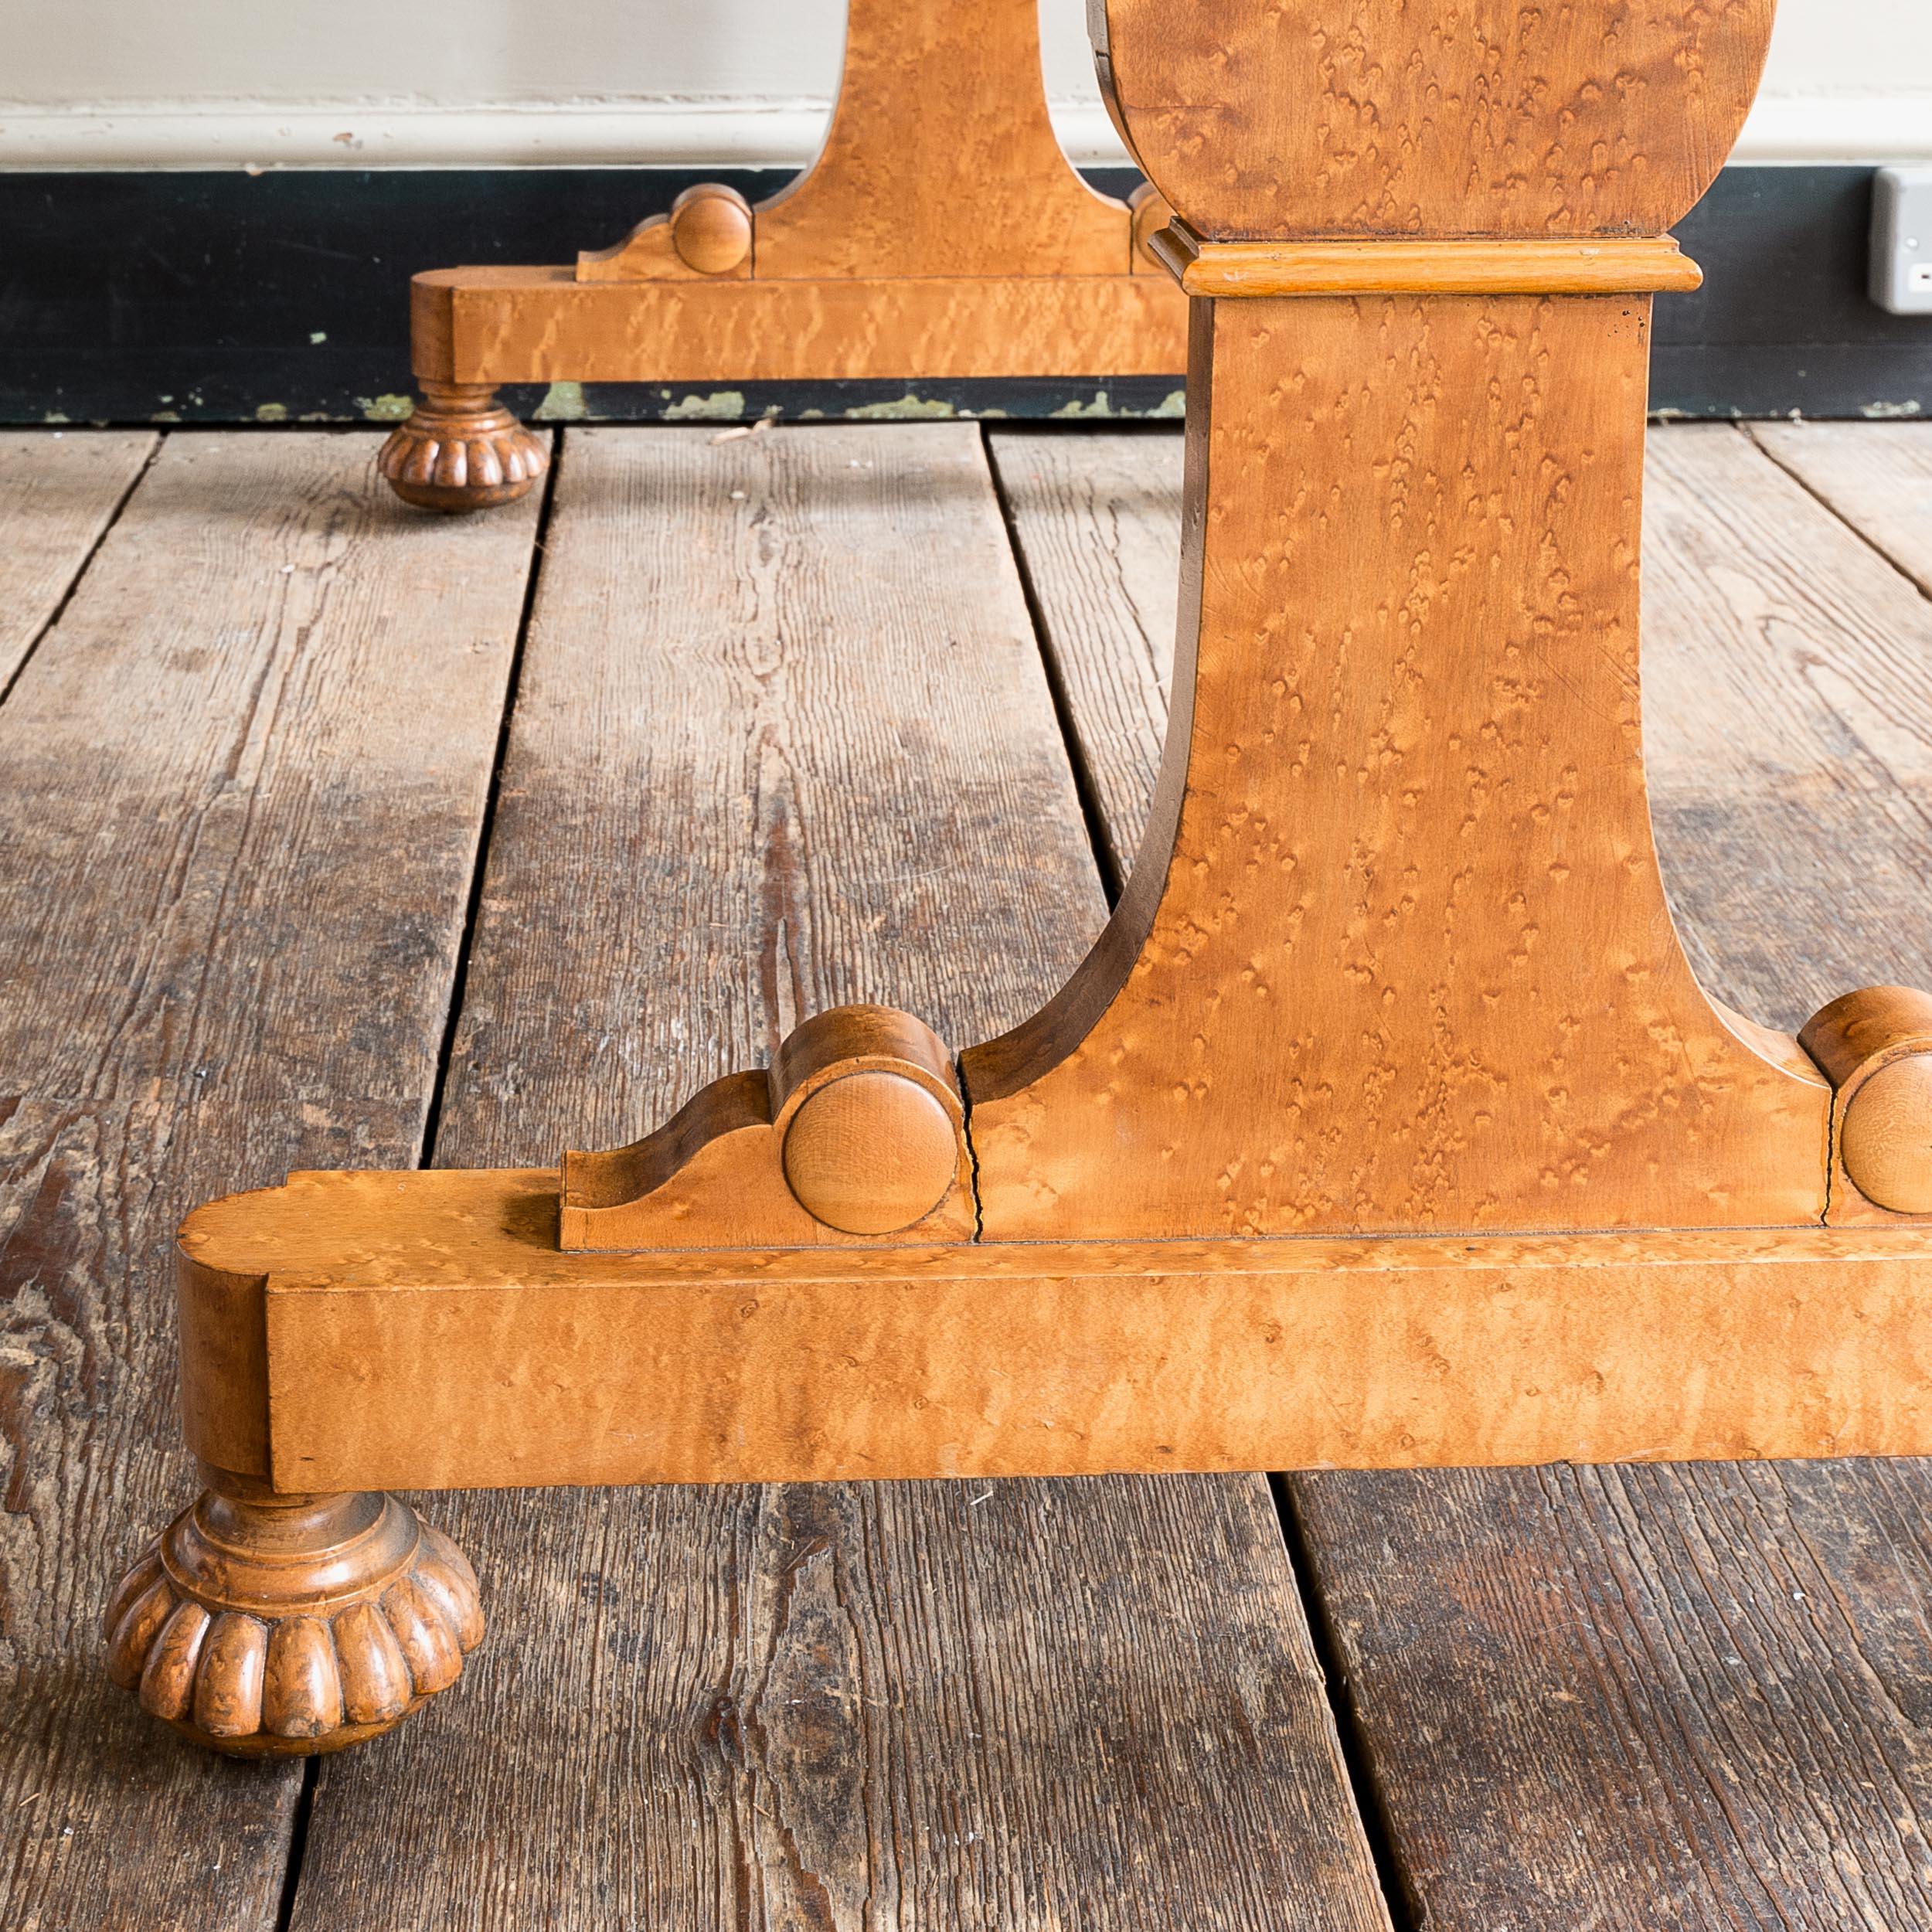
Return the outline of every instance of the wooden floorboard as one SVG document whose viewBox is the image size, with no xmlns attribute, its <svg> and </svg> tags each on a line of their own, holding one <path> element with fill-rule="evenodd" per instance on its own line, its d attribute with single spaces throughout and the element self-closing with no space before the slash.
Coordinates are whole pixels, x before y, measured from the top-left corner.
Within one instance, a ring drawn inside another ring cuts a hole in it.
<svg viewBox="0 0 1932 1932">
<path fill-rule="evenodd" d="M 0 1649 L 10 1674 L 0 1733 L 0 1924 L 12 1932 L 266 1932 L 277 1923 L 302 1774 L 298 1766 L 240 1766 L 193 1751 L 103 1678 L 99 1607 L 140 1540 L 192 1493 L 177 1424 L 170 1236 L 179 1215 L 202 1196 L 273 1181 L 291 1167 L 411 1160 L 421 1140 L 532 549 L 532 510 L 471 524 L 410 517 L 374 477 L 375 436 L 295 434 L 271 437 L 176 435 L 164 445 L 0 710 L 0 1281 L 9 1311 L 0 1360 Z M 76 469 L 64 447 L 48 461 L 94 507 L 65 517 L 75 561 L 147 453 L 146 438 L 110 437 Z M 0 522 L 0 607 L 15 601 L 10 530 Z M 47 595 L 44 543 L 26 565 Z"/>
<path fill-rule="evenodd" d="M 1932 1467 L 1903 1462 L 1301 1476 L 1288 1487 L 1414 1923 L 1437 1932 L 1821 1932 L 1853 1926 L 1910 1932 L 1932 1923 Z M 1888 978 L 1932 985 L 1930 607 L 1873 550 L 1733 429 L 1666 430 L 1654 437 L 1646 543 L 1647 721 L 1659 835 L 1675 906 L 1715 992 L 1787 1025 L 1838 991 Z M 1148 768 L 1142 656 L 1120 645 L 1124 615 L 1060 604 L 1113 592 L 1074 559 L 1097 493 L 1077 476 L 1055 487 L 1030 435 L 995 436 L 1003 476 L 1040 469 L 1040 501 L 1018 521 L 1043 609 L 1068 651 L 1095 655 L 1066 685 L 1123 686 L 1100 719 L 1130 719 L 1138 740 L 1093 763 Z M 1179 446 L 1094 439 L 1093 464 L 1106 492 L 1123 488 L 1122 462 L 1146 464 L 1149 502 L 1171 501 Z M 1053 447 L 1066 471 L 1081 463 L 1085 440 Z M 1176 527 L 1148 535 L 1173 556 Z"/>
<path fill-rule="evenodd" d="M 0 430 L 0 689 L 5 689 L 53 615 L 158 442 L 155 431 L 135 430 L 74 433 Z"/>
<path fill-rule="evenodd" d="M 1646 485 L 1645 711 L 1655 820 L 1668 890 L 1701 975 L 1712 990 L 1751 1015 L 1794 1031 L 1820 1005 L 1855 986 L 1892 981 L 1932 985 L 1932 603 L 1740 433 L 1723 425 L 1690 425 L 1655 434 Z"/>
<path fill-rule="evenodd" d="M 495 1629 L 460 1690 L 392 1736 L 324 1767 L 296 1903 L 298 1932 L 814 1927 L 903 1932 L 1375 1927 L 1386 1923 L 1274 1515 L 1259 1481 L 1145 1480 L 528 1493 L 437 1501 L 481 1572 Z M 788 430 L 721 440 L 701 430 L 569 434 L 436 1153 L 446 1163 L 523 1162 L 634 1134 L 709 1076 L 763 1056 L 798 1016 L 851 998 L 903 1002 L 961 1042 L 1015 1019 L 1070 971 L 1103 915 L 1094 869 L 978 433 L 961 425 Z"/>
<path fill-rule="evenodd" d="M 1176 432 L 1077 435 L 1063 431 L 1000 431 L 989 444 L 1003 502 L 1015 530 L 1034 603 L 1046 616 L 1043 641 L 1065 707 L 1066 727 L 1094 811 L 1095 831 L 1115 889 L 1131 870 L 1158 770 L 1165 733 L 1175 632 L 1182 440 Z"/>
<path fill-rule="evenodd" d="M 1917 583 L 1920 590 L 1932 596 L 1932 422 L 1802 423 L 1755 424 L 1750 433 L 1758 444 Z"/>
</svg>

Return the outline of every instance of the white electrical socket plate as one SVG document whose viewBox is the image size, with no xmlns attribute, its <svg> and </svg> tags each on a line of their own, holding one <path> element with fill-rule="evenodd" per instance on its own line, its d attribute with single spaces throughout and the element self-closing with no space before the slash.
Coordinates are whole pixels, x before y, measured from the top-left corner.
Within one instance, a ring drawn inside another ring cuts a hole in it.
<svg viewBox="0 0 1932 1932">
<path fill-rule="evenodd" d="M 1875 304 L 1895 315 L 1932 316 L 1932 168 L 1879 168 L 1874 180 L 1871 243 L 1869 293 Z"/>
</svg>

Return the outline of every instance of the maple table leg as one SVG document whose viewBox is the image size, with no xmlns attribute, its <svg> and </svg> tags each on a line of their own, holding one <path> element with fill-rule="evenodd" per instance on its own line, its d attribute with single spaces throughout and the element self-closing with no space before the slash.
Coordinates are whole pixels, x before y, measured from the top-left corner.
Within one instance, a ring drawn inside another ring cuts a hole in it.
<svg viewBox="0 0 1932 1932">
<path fill-rule="evenodd" d="M 1651 295 L 1699 282 L 1671 238 L 1742 124 L 1770 32 L 1770 0 L 1651 9 L 1607 44 L 1584 14 L 1483 0 L 1473 39 L 1388 9 L 1337 39 L 1335 0 L 1105 0 L 1091 15 L 1104 88 L 1171 222 L 1143 240 L 1192 299 L 1182 587 L 1168 751 L 1141 853 L 1107 932 L 1038 1014 L 960 1056 L 916 1015 L 855 1005 L 805 1019 L 764 1066 L 723 1075 L 643 1138 L 539 1169 L 314 1173 L 197 1209 L 178 1241 L 185 1424 L 211 1490 L 142 1560 L 109 1610 L 114 1671 L 155 1713 L 218 1749 L 319 1750 L 369 1733 L 454 1679 L 481 1628 L 468 1566 L 383 1489 L 1925 1453 L 1932 1447 L 1932 995 L 1871 987 L 1835 1001 L 1794 1039 L 1734 1015 L 1704 993 L 1673 928 L 1649 828 L 1638 696 L 1641 490 Z M 928 357 L 987 301 L 1134 295 L 1126 210 L 1063 182 L 1053 216 L 872 231 L 874 95 L 905 90 L 872 48 L 854 60 L 821 172 L 757 211 L 713 193 L 576 270 L 451 270 L 417 278 L 416 348 L 428 402 L 391 447 L 417 499 L 462 508 L 521 432 L 481 379 L 634 379 L 638 353 L 728 304 L 788 354 L 855 341 Z M 934 66 L 986 70 L 968 12 L 930 0 Z M 1002 250 L 1051 233 L 1050 254 L 1002 282 Z M 1032 33 L 1030 7 L 1001 0 L 1009 32 Z"/>
</svg>

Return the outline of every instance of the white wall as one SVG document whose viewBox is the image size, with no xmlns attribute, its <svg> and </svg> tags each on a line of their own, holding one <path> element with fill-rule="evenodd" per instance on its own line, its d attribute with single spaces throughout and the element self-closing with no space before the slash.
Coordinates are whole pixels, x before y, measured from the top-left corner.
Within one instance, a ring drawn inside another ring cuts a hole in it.
<svg viewBox="0 0 1932 1932">
<path fill-rule="evenodd" d="M 665 162 L 798 163 L 811 154 L 837 73 L 842 0 L 5 0 L 0 6 L 0 167 Z M 1756 160 L 1932 158 L 1932 0 L 1783 0 L 1767 85 L 1738 158 Z M 1077 159 L 1117 159 L 1119 152 L 1094 97 L 1079 0 L 1043 0 L 1047 83 L 1064 142 Z"/>
</svg>

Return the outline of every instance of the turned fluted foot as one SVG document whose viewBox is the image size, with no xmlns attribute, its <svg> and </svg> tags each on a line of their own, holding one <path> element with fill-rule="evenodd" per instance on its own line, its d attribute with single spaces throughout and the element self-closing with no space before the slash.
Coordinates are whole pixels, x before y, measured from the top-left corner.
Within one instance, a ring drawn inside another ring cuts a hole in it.
<svg viewBox="0 0 1932 1932">
<path fill-rule="evenodd" d="M 490 386 L 423 382 L 423 396 L 410 417 L 392 431 L 379 455 L 379 468 L 400 498 L 418 507 L 447 512 L 475 510 L 514 501 L 527 493 L 549 465 L 546 445 L 498 402 Z"/>
<path fill-rule="evenodd" d="M 209 1489 L 147 1549 L 114 1594 L 104 1615 L 110 1676 L 192 1742 L 238 1756 L 308 1754 L 337 1750 L 386 1731 L 461 1675 L 464 1656 L 481 1641 L 484 1625 L 475 1574 L 455 1546 L 396 1498 L 379 1493 L 248 1498 Z"/>
</svg>

